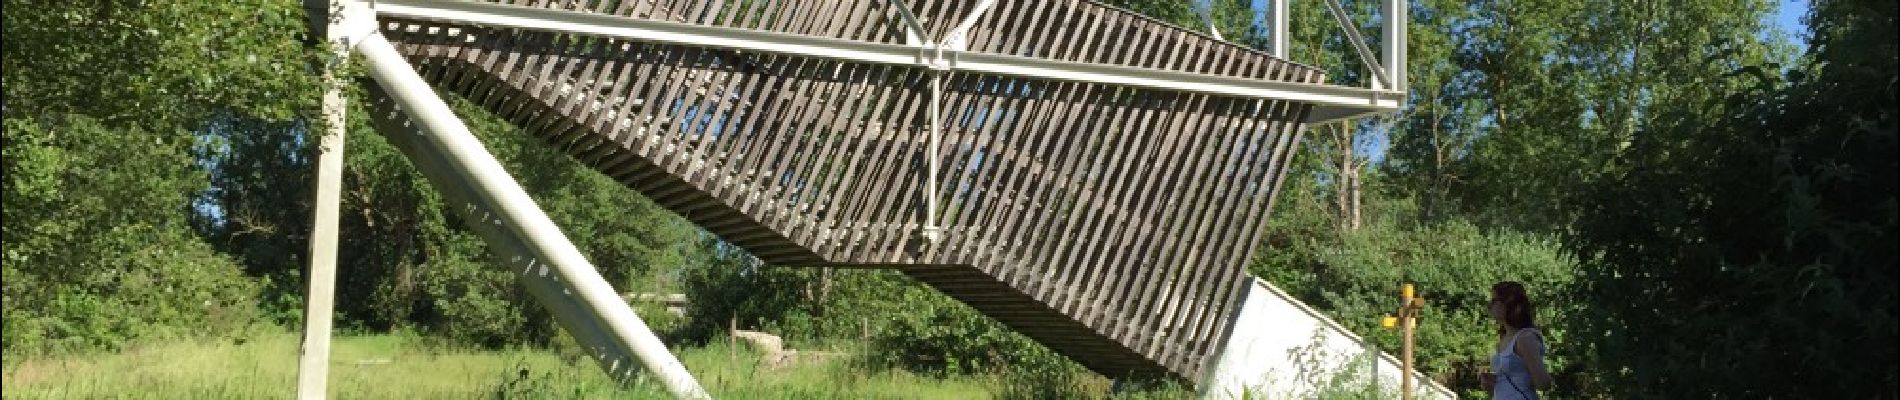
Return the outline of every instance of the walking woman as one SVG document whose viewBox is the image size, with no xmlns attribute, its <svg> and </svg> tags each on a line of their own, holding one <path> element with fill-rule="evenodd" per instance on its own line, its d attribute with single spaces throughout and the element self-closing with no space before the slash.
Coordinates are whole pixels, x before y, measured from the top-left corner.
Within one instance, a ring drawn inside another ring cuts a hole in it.
<svg viewBox="0 0 1900 400">
<path fill-rule="evenodd" d="M 1517 282 L 1506 281 L 1495 284 L 1491 290 L 1491 299 L 1488 307 L 1489 313 L 1498 324 L 1499 340 L 1490 359 L 1490 368 L 1492 372 L 1483 376 L 1483 387 L 1492 394 L 1492 399 L 1530 400 L 1539 398 L 1537 391 L 1550 387 L 1551 378 L 1544 366 L 1545 343 L 1542 333 L 1536 328 L 1532 304 L 1523 285 Z"/>
</svg>

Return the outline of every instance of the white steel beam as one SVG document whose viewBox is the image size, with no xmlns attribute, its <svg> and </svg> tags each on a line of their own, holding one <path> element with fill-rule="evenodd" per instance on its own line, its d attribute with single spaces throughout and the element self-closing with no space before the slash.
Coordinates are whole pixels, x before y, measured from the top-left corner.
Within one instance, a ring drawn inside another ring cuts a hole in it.
<svg viewBox="0 0 1900 400">
<path fill-rule="evenodd" d="M 934 46 L 896 45 L 733 28 L 648 20 L 600 14 L 486 3 L 415 0 L 380 0 L 376 11 L 381 15 L 406 19 L 429 20 L 554 32 L 703 47 L 723 48 L 868 63 L 904 65 L 1051 80 L 1094 83 L 1310 103 L 1320 109 L 1339 108 L 1343 110 L 1318 112 L 1329 115 L 1395 111 L 1401 104 L 1405 93 L 1342 86 L 1272 81 L 1113 65 L 1082 63 L 979 52 L 942 52 L 942 59 Z"/>
<path fill-rule="evenodd" d="M 1370 84 L 1372 89 L 1377 90 L 1394 86 L 1384 67 L 1382 67 L 1369 49 L 1355 22 L 1347 14 L 1338 0 L 1323 0 L 1342 31 L 1346 34 L 1356 53 L 1375 79 L 1371 80 Z"/>
<path fill-rule="evenodd" d="M 467 226 L 480 237 L 498 262 L 517 272 L 518 281 L 555 319 L 616 383 L 624 382 L 633 376 L 638 356 L 620 344 L 606 327 L 596 321 L 579 298 L 570 293 L 565 285 L 542 264 L 533 249 L 521 238 L 515 237 L 497 221 L 497 207 L 483 202 L 473 191 L 474 185 L 467 179 L 455 174 L 450 162 L 438 151 L 433 151 L 421 144 L 429 134 L 385 102 L 394 102 L 380 87 L 371 84 L 367 91 L 372 99 L 381 99 L 370 115 L 374 127 L 413 164 L 441 195 L 448 207 L 468 221 Z"/>
<path fill-rule="evenodd" d="M 1385 20 L 1381 39 L 1383 65 L 1386 69 L 1386 77 L 1390 79 L 1391 84 L 1387 86 L 1392 91 L 1404 93 L 1408 91 L 1406 72 L 1409 17 L 1409 8 L 1406 0 L 1383 0 L 1383 14 Z"/>
<path fill-rule="evenodd" d="M 906 43 L 918 46 L 932 46 L 936 43 L 932 42 L 922 24 L 910 10 L 907 4 L 901 0 L 888 0 L 890 6 L 898 12 L 901 21 L 905 22 Z"/>
<path fill-rule="evenodd" d="M 921 233 L 928 242 L 937 243 L 943 238 L 942 230 L 939 224 L 939 175 L 941 158 L 942 114 L 941 105 L 943 96 L 942 87 L 942 72 L 933 70 L 930 74 L 931 96 L 929 107 L 929 131 L 927 159 L 927 180 L 925 186 L 926 208 Z"/>
<path fill-rule="evenodd" d="M 314 207 L 310 240 L 310 253 L 303 330 L 303 341 L 300 347 L 297 396 L 301 400 L 318 400 L 326 398 L 335 286 L 338 225 L 342 179 L 346 107 L 342 92 L 342 81 L 338 76 L 339 64 L 323 68 L 322 79 L 327 88 L 322 98 L 323 132 L 320 136 L 318 148 Z"/>
<path fill-rule="evenodd" d="M 1269 0 L 1271 5 L 1270 26 L 1272 34 L 1270 38 L 1271 43 L 1269 53 L 1284 60 L 1291 60 L 1290 56 L 1289 3 L 1293 0 Z"/>
<path fill-rule="evenodd" d="M 309 248 L 310 254 L 303 328 L 297 375 L 297 398 L 303 400 L 319 400 L 327 397 L 327 379 L 333 320 L 341 190 L 344 161 L 346 122 L 343 71 L 352 47 L 360 37 L 375 32 L 374 15 L 366 3 L 357 0 L 311 1 L 304 4 L 319 20 L 311 21 L 313 31 L 320 31 L 331 54 L 322 71 L 322 81 L 326 87 L 321 103 L 324 130 L 318 141 L 315 192 Z"/>
<path fill-rule="evenodd" d="M 1206 27 L 1211 36 L 1218 41 L 1227 42 L 1219 31 L 1215 19 L 1215 11 L 1216 7 L 1214 3 L 1210 1 L 1204 3 L 1200 2 L 1196 2 L 1196 8 L 1200 9 Z M 1200 7 L 1199 4 L 1205 4 L 1205 7 Z"/>
<path fill-rule="evenodd" d="M 421 147 L 440 154 L 457 175 L 466 179 L 478 201 L 496 207 L 495 222 L 529 247 L 539 265 L 547 266 L 597 322 L 606 328 L 621 345 L 636 354 L 643 365 L 676 397 L 698 399 L 709 397 L 678 360 L 620 297 L 584 256 L 459 119 L 392 45 L 380 35 L 373 35 L 363 39 L 356 49 L 368 63 L 370 75 L 428 136 L 418 142 Z"/>
</svg>

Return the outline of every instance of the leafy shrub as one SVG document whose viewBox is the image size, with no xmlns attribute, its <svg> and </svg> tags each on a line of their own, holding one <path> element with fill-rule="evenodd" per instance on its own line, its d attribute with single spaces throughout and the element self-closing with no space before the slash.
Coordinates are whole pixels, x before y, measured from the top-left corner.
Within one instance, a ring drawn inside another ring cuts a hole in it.
<svg viewBox="0 0 1900 400">
<path fill-rule="evenodd" d="M 88 117 L 70 116 L 5 120 L 4 258 L 5 350 L 8 354 L 115 348 L 134 339 L 240 333 L 258 318 L 256 282 L 244 276 L 233 260 L 212 250 L 192 232 L 185 219 L 188 196 L 204 186 L 184 149 L 190 141 L 129 129 L 111 129 Z"/>
<path fill-rule="evenodd" d="M 1546 331 L 1553 349 L 1547 362 L 1553 373 L 1562 376 L 1574 356 L 1563 348 L 1568 335 L 1566 316 L 1582 305 L 1567 297 L 1575 261 L 1565 255 L 1554 240 L 1509 231 L 1483 232 L 1470 223 L 1455 219 L 1433 225 L 1405 228 L 1396 223 L 1376 223 L 1339 236 L 1325 234 L 1281 239 L 1269 246 L 1251 268 L 1256 273 L 1391 353 L 1402 347 L 1399 332 L 1380 328 L 1377 318 L 1397 308 L 1399 282 L 1413 281 L 1427 301 L 1415 338 L 1416 367 L 1456 391 L 1476 390 L 1479 366 L 1488 365 L 1488 357 L 1496 343 L 1495 324 L 1486 312 L 1491 284 L 1506 280 L 1522 281 L 1531 290 L 1539 324 Z"/>
<path fill-rule="evenodd" d="M 1741 66 L 1731 75 L 1758 81 L 1755 87 L 1710 104 L 1685 104 L 1649 128 L 1621 161 L 1633 168 L 1595 183 L 1584 207 L 1596 217 L 1578 222 L 1569 245 L 1582 259 L 1579 293 L 1600 300 L 1578 317 L 1580 332 L 1592 339 L 1601 392 L 1619 398 L 1896 398 L 1900 380 L 1894 341 L 1900 326 L 1896 321 L 1896 132 L 1896 10 L 1890 1 L 1816 1 L 1809 19 L 1815 35 L 1810 47 L 1813 63 L 1776 77 L 1771 66 Z"/>
</svg>

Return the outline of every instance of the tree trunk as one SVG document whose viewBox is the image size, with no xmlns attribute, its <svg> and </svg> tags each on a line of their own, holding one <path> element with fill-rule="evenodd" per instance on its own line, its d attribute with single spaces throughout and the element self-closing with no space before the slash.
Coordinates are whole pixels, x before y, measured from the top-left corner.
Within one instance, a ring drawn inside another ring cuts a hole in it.
<svg viewBox="0 0 1900 400">
<path fill-rule="evenodd" d="M 818 292 L 814 304 L 814 312 L 815 316 L 822 317 L 826 314 L 829 295 L 833 286 L 833 269 L 829 267 L 822 267 L 820 273 L 820 279 L 818 283 Z"/>
<path fill-rule="evenodd" d="M 1354 162 L 1353 167 L 1350 171 L 1350 209 L 1349 230 L 1358 230 L 1362 225 L 1362 190 L 1361 185 L 1362 181 L 1359 168 L 1363 166 L 1364 163 Z"/>
<path fill-rule="evenodd" d="M 1337 166 L 1335 194 L 1339 218 L 1339 227 L 1342 232 L 1348 232 L 1358 229 L 1361 223 L 1360 216 L 1360 204 L 1359 163 L 1354 152 L 1354 133 L 1351 124 L 1341 124 L 1333 130 L 1340 157 Z"/>
<path fill-rule="evenodd" d="M 1432 118 L 1431 132 L 1433 152 L 1433 167 L 1430 178 L 1431 182 L 1423 210 L 1426 220 L 1430 221 L 1435 219 L 1440 209 L 1447 202 L 1449 181 L 1448 162 L 1447 158 L 1450 151 L 1449 146 L 1444 139 L 1441 130 L 1443 118 L 1442 113 L 1434 112 Z"/>
</svg>

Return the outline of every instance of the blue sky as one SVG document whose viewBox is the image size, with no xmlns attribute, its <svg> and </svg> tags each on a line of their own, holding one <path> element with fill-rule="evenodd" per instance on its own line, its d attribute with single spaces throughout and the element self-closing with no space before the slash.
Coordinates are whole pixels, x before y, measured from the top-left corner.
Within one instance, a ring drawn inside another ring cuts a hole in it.
<svg viewBox="0 0 1900 400">
<path fill-rule="evenodd" d="M 1797 32 L 1804 29 L 1804 25 L 1800 19 L 1806 11 L 1808 7 L 1809 1 L 1805 0 L 1792 0 L 1780 3 L 1780 7 L 1773 17 L 1775 24 L 1791 32 Z"/>
<path fill-rule="evenodd" d="M 1778 3 L 1778 8 L 1770 17 L 1771 22 L 1789 35 L 1789 37 L 1799 49 L 1805 50 L 1805 35 L 1806 29 L 1805 25 L 1801 20 L 1809 6 L 1809 0 L 1791 0 Z"/>
</svg>

